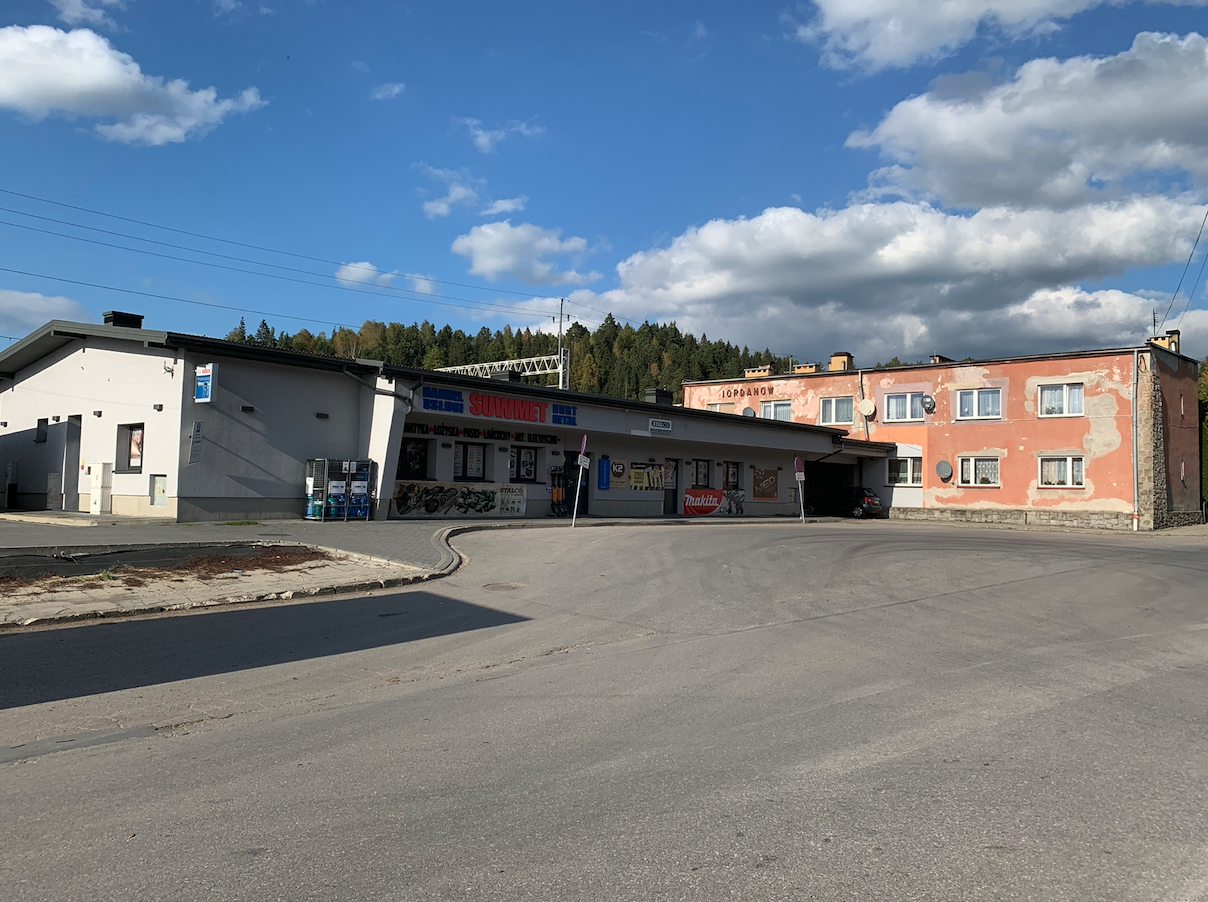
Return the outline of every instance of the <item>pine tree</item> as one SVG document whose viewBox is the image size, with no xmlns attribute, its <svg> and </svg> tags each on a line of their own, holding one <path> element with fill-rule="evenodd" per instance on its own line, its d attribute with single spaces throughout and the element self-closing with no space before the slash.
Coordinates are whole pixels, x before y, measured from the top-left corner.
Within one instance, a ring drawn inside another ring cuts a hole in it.
<svg viewBox="0 0 1208 902">
<path fill-rule="evenodd" d="M 230 332 L 225 336 L 225 340 L 235 342 L 247 342 L 247 336 L 245 319 L 241 318 L 238 327 Z"/>
</svg>

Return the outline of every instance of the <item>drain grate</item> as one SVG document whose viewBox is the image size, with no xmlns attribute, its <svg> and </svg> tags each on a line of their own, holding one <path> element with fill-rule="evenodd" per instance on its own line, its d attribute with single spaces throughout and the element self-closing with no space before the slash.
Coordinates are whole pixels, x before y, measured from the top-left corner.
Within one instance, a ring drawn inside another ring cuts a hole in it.
<svg viewBox="0 0 1208 902">
<path fill-rule="evenodd" d="M 528 588 L 526 584 L 511 582 L 498 582 L 483 585 L 483 589 L 494 591 L 513 591 Z"/>
</svg>

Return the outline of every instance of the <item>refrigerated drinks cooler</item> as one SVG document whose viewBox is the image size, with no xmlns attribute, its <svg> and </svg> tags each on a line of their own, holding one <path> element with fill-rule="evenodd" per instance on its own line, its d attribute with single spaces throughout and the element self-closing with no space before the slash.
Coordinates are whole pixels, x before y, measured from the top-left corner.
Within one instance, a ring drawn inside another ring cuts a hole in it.
<svg viewBox="0 0 1208 902">
<path fill-rule="evenodd" d="M 306 462 L 306 519 L 326 521 L 344 521 L 367 520 L 371 517 L 374 463 L 370 460 L 317 459 Z"/>
</svg>

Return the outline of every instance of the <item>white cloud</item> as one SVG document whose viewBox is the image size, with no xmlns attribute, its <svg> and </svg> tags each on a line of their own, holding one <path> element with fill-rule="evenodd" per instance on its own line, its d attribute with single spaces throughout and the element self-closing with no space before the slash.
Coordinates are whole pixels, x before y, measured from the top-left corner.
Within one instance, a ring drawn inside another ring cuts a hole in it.
<svg viewBox="0 0 1208 902">
<path fill-rule="evenodd" d="M 344 285 L 354 285 L 363 284 L 367 285 L 388 286 L 398 274 L 394 272 L 383 272 L 367 261 L 363 261 L 341 265 L 335 272 L 335 278 Z"/>
<path fill-rule="evenodd" d="M 409 274 L 407 278 L 411 280 L 412 284 L 412 290 L 418 293 L 427 294 L 432 294 L 435 289 L 435 285 L 431 276 Z"/>
<path fill-rule="evenodd" d="M 1137 334 L 1148 328 L 1149 299 L 1140 313 L 1104 315 L 1103 310 L 1124 310 L 1110 293 L 1095 293 L 1099 307 L 1075 304 L 1075 285 L 1117 275 L 1126 270 L 1185 260 L 1204 211 L 1189 201 L 1155 196 L 1091 205 L 1063 211 L 987 208 L 963 217 L 917 203 L 857 204 L 839 211 L 806 212 L 795 208 L 772 208 L 751 219 L 717 220 L 686 231 L 665 247 L 637 253 L 617 265 L 620 286 L 597 296 L 585 291 L 583 301 L 633 319 L 677 320 L 683 329 L 789 353 L 821 355 L 842 344 L 867 359 L 941 352 L 959 356 L 1038 351 L 1046 338 L 1053 349 L 1085 344 L 1114 344 L 1128 315 Z M 1069 296 L 1060 331 L 1037 314 Z"/>
<path fill-rule="evenodd" d="M 58 319 L 87 322 L 94 319 L 77 301 L 61 296 L 47 296 L 39 293 L 0 289 L 0 333 L 19 338 L 51 320 Z"/>
<path fill-rule="evenodd" d="M 1130 0 L 813 0 L 813 17 L 805 24 L 785 16 L 792 38 L 821 47 L 823 64 L 834 67 L 860 66 L 870 72 L 941 59 L 975 38 L 981 28 L 1014 39 L 1047 34 L 1059 29 L 1062 21 L 1084 11 L 1107 4 L 1120 7 Z M 1145 0 L 1150 3 L 1184 6 L 1203 6 L 1208 0 Z"/>
<path fill-rule="evenodd" d="M 487 216 L 491 216 L 514 212 L 523 211 L 529 199 L 528 196 L 522 195 L 517 197 L 508 199 L 500 199 L 495 201 L 480 211 L 480 215 Z"/>
<path fill-rule="evenodd" d="M 125 0 L 48 0 L 58 12 L 58 18 L 67 25 L 74 26 L 82 25 L 114 29 L 118 26 L 105 9 L 125 9 Z"/>
<path fill-rule="evenodd" d="M 445 184 L 446 192 L 444 196 L 422 202 L 422 208 L 429 220 L 449 216 L 455 206 L 468 206 L 477 203 L 479 199 L 479 188 L 485 184 L 483 180 L 475 178 L 463 170 L 438 169 L 423 163 L 415 163 L 413 168 L 423 172 L 432 180 Z"/>
<path fill-rule="evenodd" d="M 596 272 L 582 274 L 573 270 L 559 270 L 548 258 L 570 254 L 577 258 L 589 252 L 585 239 L 578 237 L 562 239 L 560 229 L 544 229 L 528 223 L 513 226 L 508 220 L 476 226 L 453 242 L 451 250 L 470 259 L 470 273 L 493 281 L 507 276 L 527 284 L 555 285 L 566 284 L 585 284 L 600 277 Z"/>
<path fill-rule="evenodd" d="M 1107 58 L 1039 59 L 1028 62 L 1006 83 L 960 96 L 946 96 L 944 87 L 898 103 L 873 131 L 851 134 L 848 147 L 878 147 L 893 164 L 872 174 L 873 191 L 940 199 L 944 204 L 970 207 L 985 204 L 1038 204 L 1066 206 L 1119 190 L 1139 172 L 1150 178 L 1177 170 L 1208 177 L 1208 40 L 1196 33 L 1183 37 L 1142 32 L 1129 50 Z"/>
<path fill-rule="evenodd" d="M 709 34 L 707 27 L 700 20 L 696 20 L 692 28 L 692 36 L 698 40 L 703 40 L 707 38 Z"/>
<path fill-rule="evenodd" d="M 250 111 L 265 105 L 255 88 L 247 88 L 238 97 L 219 100 L 213 86 L 192 92 L 184 79 L 169 80 L 144 74 L 132 57 L 116 50 L 106 39 L 85 28 L 66 32 L 45 25 L 0 27 L 0 107 L 15 109 L 38 122 L 53 113 L 115 120 L 95 125 L 96 132 L 109 140 L 132 144 L 161 145 L 204 135 L 230 114 Z"/>
<path fill-rule="evenodd" d="M 370 93 L 371 98 L 377 100 L 389 100 L 397 98 L 405 89 L 404 83 L 385 83 L 374 87 Z"/>
<path fill-rule="evenodd" d="M 350 66 L 356 70 L 367 74 L 370 70 L 369 65 L 363 61 L 353 61 Z"/>
<path fill-rule="evenodd" d="M 497 144 L 511 134 L 518 134 L 525 137 L 534 137 L 544 134 L 545 128 L 538 126 L 532 126 L 527 123 L 518 121 L 512 121 L 503 126 L 493 129 L 483 128 L 480 120 L 472 118 L 460 118 L 453 121 L 467 127 L 468 133 L 475 147 L 482 153 L 490 153 L 495 151 Z"/>
</svg>

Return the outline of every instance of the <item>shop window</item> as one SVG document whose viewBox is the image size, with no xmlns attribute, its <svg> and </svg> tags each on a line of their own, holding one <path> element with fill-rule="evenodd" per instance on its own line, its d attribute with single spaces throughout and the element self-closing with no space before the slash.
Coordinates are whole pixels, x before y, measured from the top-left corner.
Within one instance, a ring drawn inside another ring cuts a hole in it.
<svg viewBox="0 0 1208 902">
<path fill-rule="evenodd" d="M 922 457 L 892 459 L 888 460 L 888 485 L 922 485 Z"/>
<path fill-rule="evenodd" d="M 144 424 L 128 424 L 117 426 L 117 446 L 114 473 L 142 473 L 144 437 Z"/>
<path fill-rule="evenodd" d="M 1084 458 L 1080 456 L 1070 457 L 1042 457 L 1039 462 L 1039 485 L 1046 488 L 1065 487 L 1080 488 L 1084 486 Z"/>
<path fill-rule="evenodd" d="M 849 424 L 853 423 L 853 397 L 822 398 L 820 404 L 820 421 L 821 425 Z"/>
<path fill-rule="evenodd" d="M 924 420 L 923 392 L 905 393 L 889 394 L 885 396 L 885 414 L 884 418 L 886 422 L 899 422 L 920 421 Z"/>
<path fill-rule="evenodd" d="M 742 464 L 739 462 L 729 461 L 725 461 L 723 465 L 723 488 L 729 490 L 737 490 L 742 488 L 741 483 Z"/>
<path fill-rule="evenodd" d="M 481 444 L 457 442 L 454 446 L 454 480 L 481 481 L 485 479 L 485 445 Z"/>
<path fill-rule="evenodd" d="M 781 401 L 763 401 L 760 405 L 760 418 L 792 422 L 791 407 L 791 402 L 786 400 Z"/>
<path fill-rule="evenodd" d="M 994 419 L 1001 418 L 1001 388 L 992 388 L 989 389 L 962 390 L 958 392 L 958 402 L 957 419 Z"/>
<path fill-rule="evenodd" d="M 710 475 L 711 461 L 705 460 L 693 460 L 693 488 L 708 488 L 710 485 Z"/>
<path fill-rule="evenodd" d="M 1060 384 L 1056 385 L 1043 385 L 1039 387 L 1039 415 L 1043 417 L 1064 416 L 1081 416 L 1083 412 L 1084 388 L 1083 384 Z"/>
<path fill-rule="evenodd" d="M 37 420 L 35 433 L 33 441 L 36 443 L 43 443 L 47 441 L 48 435 L 49 420 L 46 418 L 41 418 Z"/>
<path fill-rule="evenodd" d="M 537 448 L 511 446 L 510 450 L 509 463 L 509 477 L 511 481 L 520 482 L 535 482 L 537 477 Z"/>
<path fill-rule="evenodd" d="M 960 484 L 964 486 L 981 486 L 996 487 L 1000 485 L 999 478 L 999 458 L 977 458 L 969 457 L 959 459 L 959 470 Z"/>
<path fill-rule="evenodd" d="M 407 439 L 403 443 L 396 472 L 396 480 L 425 480 L 429 478 L 429 440 L 423 440 Z"/>
</svg>

